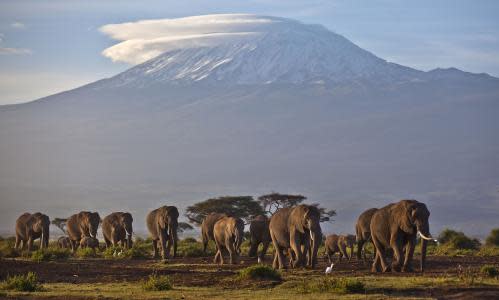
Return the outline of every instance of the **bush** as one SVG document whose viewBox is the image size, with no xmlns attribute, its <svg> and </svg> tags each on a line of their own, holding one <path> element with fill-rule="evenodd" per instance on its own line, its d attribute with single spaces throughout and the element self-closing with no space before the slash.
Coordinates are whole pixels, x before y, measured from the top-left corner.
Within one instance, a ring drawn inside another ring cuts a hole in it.
<svg viewBox="0 0 499 300">
<path fill-rule="evenodd" d="M 473 239 L 466 236 L 463 232 L 459 232 L 449 229 L 445 229 L 439 236 L 440 243 L 448 245 L 455 249 L 459 249 L 478 250 L 480 247 L 480 243 L 478 239 Z"/>
<path fill-rule="evenodd" d="M 481 247 L 479 251 L 477 253 L 478 256 L 499 256 L 499 247 L 495 246 L 484 246 L 486 247 Z"/>
<path fill-rule="evenodd" d="M 178 243 L 177 255 L 183 257 L 201 257 L 215 255 L 213 247 L 210 244 L 208 247 L 206 253 L 207 254 L 203 253 L 203 247 L 202 243 L 195 240 L 188 239 L 184 239 Z"/>
<path fill-rule="evenodd" d="M 79 258 L 94 258 L 98 257 L 98 256 L 97 252 L 90 248 L 79 248 L 76 252 L 76 256 Z"/>
<path fill-rule="evenodd" d="M 19 291 L 30 292 L 39 291 L 43 289 L 41 285 L 39 284 L 38 279 L 35 273 L 30 272 L 25 275 L 18 275 L 9 277 L 4 281 L 0 284 L 0 288 L 6 290 L 14 290 Z"/>
<path fill-rule="evenodd" d="M 486 239 L 486 245 L 489 246 L 499 246 L 499 228 L 494 228 Z"/>
<path fill-rule="evenodd" d="M 326 292 L 341 293 L 362 293 L 365 291 L 365 287 L 363 283 L 356 279 L 340 278 L 336 278 L 326 277 L 315 280 L 303 280 L 295 286 L 297 290 L 302 293 L 322 293 Z"/>
<path fill-rule="evenodd" d="M 45 249 L 37 250 L 32 252 L 30 258 L 32 260 L 40 262 L 40 261 L 61 260 L 69 258 L 70 252 L 68 249 L 52 248 L 47 248 Z"/>
<path fill-rule="evenodd" d="M 169 277 L 165 275 L 161 275 L 153 274 L 148 277 L 148 279 L 143 281 L 142 284 L 142 288 L 146 291 L 161 291 L 170 290 L 174 287 Z"/>
<path fill-rule="evenodd" d="M 485 265 L 481 267 L 480 272 L 484 275 L 490 277 L 495 277 L 499 276 L 499 270 L 495 267 L 491 265 Z"/>
<path fill-rule="evenodd" d="M 196 243 L 198 242 L 195 238 L 191 237 L 190 237 L 183 239 L 182 242 L 189 243 Z"/>
<path fill-rule="evenodd" d="M 242 279 L 253 279 L 262 280 L 260 279 L 267 280 L 275 280 L 280 281 L 281 279 L 281 275 L 280 273 L 269 266 L 263 265 L 254 265 L 243 269 L 239 271 L 239 277 Z"/>
</svg>

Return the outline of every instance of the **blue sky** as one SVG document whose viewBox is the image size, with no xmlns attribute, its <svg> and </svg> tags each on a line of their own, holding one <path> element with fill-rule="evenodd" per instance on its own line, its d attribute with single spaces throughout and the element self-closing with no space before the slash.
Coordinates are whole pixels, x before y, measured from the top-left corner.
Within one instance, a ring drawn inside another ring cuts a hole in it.
<svg viewBox="0 0 499 300">
<path fill-rule="evenodd" d="M 454 67 L 477 73 L 486 72 L 499 78 L 499 1 L 394 1 L 388 0 L 380 1 L 260 0 L 232 1 L 201 0 L 197 1 L 87 1 L 1 0 L 0 5 L 0 104 L 18 103 L 32 100 L 116 74 L 131 66 L 123 63 L 114 63 L 100 54 L 104 49 L 116 43 L 98 30 L 102 25 L 148 19 L 169 18 L 218 13 L 251 13 L 293 18 L 308 23 L 318 23 L 346 37 L 358 45 L 387 60 L 427 71 L 437 67 Z"/>
</svg>

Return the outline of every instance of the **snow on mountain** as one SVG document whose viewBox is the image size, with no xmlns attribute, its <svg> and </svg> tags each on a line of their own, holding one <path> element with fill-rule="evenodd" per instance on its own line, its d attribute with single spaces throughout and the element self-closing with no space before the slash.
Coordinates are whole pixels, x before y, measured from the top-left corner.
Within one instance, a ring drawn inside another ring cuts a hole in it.
<svg viewBox="0 0 499 300">
<path fill-rule="evenodd" d="M 397 81 L 413 79 L 422 76 L 421 72 L 388 62 L 357 46 L 342 36 L 332 32 L 320 25 L 308 25 L 288 19 L 271 17 L 260 17 L 252 15 L 209 15 L 211 22 L 219 21 L 224 24 L 222 33 L 209 33 L 201 34 L 188 31 L 188 35 L 159 37 L 154 36 L 154 40 L 169 41 L 161 46 L 167 51 L 113 78 L 112 84 L 118 86 L 127 85 L 144 86 L 160 82 L 169 82 L 184 83 L 201 81 L 208 82 L 222 82 L 226 84 L 310 83 L 340 82 L 366 78 L 389 81 Z M 122 51 L 127 53 L 127 45 L 121 43 L 105 51 L 109 56 L 114 47 L 125 47 Z M 203 20 L 207 17 L 193 17 L 192 22 Z M 229 22 L 221 22 L 228 19 L 232 21 L 237 18 L 237 26 Z M 146 43 L 144 52 L 150 54 Z M 245 26 L 241 26 L 242 20 L 246 20 Z M 161 31 L 158 35 L 167 34 Z M 131 39 L 123 43 L 135 41 Z"/>
</svg>

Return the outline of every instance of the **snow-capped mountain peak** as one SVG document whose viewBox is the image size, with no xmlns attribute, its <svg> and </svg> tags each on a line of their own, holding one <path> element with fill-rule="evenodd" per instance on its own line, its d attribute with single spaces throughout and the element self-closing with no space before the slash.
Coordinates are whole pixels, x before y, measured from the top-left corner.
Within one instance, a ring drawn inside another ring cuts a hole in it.
<svg viewBox="0 0 499 300">
<path fill-rule="evenodd" d="M 196 17 L 189 22 L 213 27 L 220 32 L 209 32 L 203 25 L 202 29 L 193 29 L 185 19 L 175 19 L 180 25 L 174 27 L 183 34 L 172 37 L 153 37 L 154 42 L 167 41 L 156 48 L 165 49 L 163 53 L 111 79 L 112 84 L 116 86 L 128 85 L 139 86 L 162 83 L 222 82 L 228 84 L 308 83 L 327 82 L 334 82 L 364 78 L 372 78 L 392 80 L 411 79 L 419 74 L 418 71 L 387 62 L 360 48 L 345 38 L 319 25 L 308 25 L 289 19 L 249 15 L 212 15 Z M 152 53 L 147 43 L 143 47 L 148 56 Z M 137 40 L 135 36 L 124 43 Z M 122 48 L 121 52 L 126 53 L 128 50 Z M 121 43 L 116 46 L 126 47 Z"/>
</svg>

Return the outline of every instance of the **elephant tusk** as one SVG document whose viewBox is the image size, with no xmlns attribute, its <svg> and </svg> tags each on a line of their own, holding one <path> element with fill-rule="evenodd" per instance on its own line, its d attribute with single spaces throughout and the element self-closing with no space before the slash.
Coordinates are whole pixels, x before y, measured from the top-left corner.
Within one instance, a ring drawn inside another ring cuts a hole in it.
<svg viewBox="0 0 499 300">
<path fill-rule="evenodd" d="M 426 240 L 431 241 L 437 242 L 439 241 L 430 237 L 427 237 L 419 231 L 418 232 L 418 233 L 421 237 L 422 238 Z"/>
</svg>

